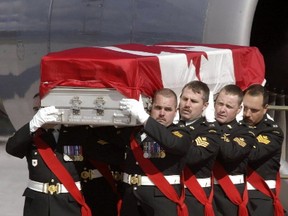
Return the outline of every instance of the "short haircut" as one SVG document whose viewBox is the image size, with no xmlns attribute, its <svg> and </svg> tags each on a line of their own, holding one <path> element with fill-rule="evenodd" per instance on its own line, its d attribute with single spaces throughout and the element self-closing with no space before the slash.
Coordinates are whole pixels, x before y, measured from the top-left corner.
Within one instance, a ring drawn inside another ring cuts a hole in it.
<svg viewBox="0 0 288 216">
<path fill-rule="evenodd" d="M 238 105 L 241 105 L 243 100 L 243 92 L 240 87 L 234 84 L 229 84 L 225 86 L 219 91 L 218 95 L 217 93 L 216 101 L 218 97 L 218 96 L 221 92 L 225 92 L 229 95 L 234 95 L 238 96 Z"/>
<path fill-rule="evenodd" d="M 263 102 L 262 106 L 265 107 L 269 102 L 269 94 L 267 90 L 260 84 L 254 84 L 250 85 L 244 92 L 244 95 L 249 94 L 247 95 L 253 96 L 257 96 L 262 95 L 263 97 Z"/>
<path fill-rule="evenodd" d="M 161 95 L 168 98 L 173 97 L 175 100 L 175 106 L 176 108 L 178 104 L 177 103 L 177 97 L 176 93 L 172 90 L 168 88 L 163 88 L 158 90 L 154 93 L 154 94 L 153 98 L 152 103 L 153 104 L 157 95 Z"/>
<path fill-rule="evenodd" d="M 192 81 L 186 84 L 182 89 L 182 91 L 180 97 L 182 96 L 184 90 L 186 89 L 190 89 L 195 93 L 201 94 L 202 91 L 203 95 L 203 98 L 202 98 L 204 102 L 208 102 L 209 98 L 210 91 L 209 88 L 207 84 L 201 81 L 195 80 L 193 81 Z"/>
</svg>

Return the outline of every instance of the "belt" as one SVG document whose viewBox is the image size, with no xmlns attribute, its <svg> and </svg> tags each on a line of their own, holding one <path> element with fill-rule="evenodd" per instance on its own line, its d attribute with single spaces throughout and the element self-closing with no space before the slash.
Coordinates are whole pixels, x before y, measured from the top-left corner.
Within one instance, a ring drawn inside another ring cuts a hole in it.
<svg viewBox="0 0 288 216">
<path fill-rule="evenodd" d="M 91 180 L 97 178 L 103 177 L 103 175 L 96 169 L 87 169 L 89 170 L 85 170 L 81 172 L 81 177 L 84 181 L 87 180 Z"/>
<path fill-rule="evenodd" d="M 123 179 L 122 177 L 123 182 L 124 182 L 131 185 L 136 185 L 141 186 L 139 185 L 150 186 L 154 186 L 155 184 L 150 180 L 148 176 L 143 176 L 135 174 L 136 175 L 132 175 L 125 173 L 123 173 Z M 164 177 L 169 183 L 170 184 L 180 184 L 180 176 L 178 175 L 171 175 L 167 176 L 164 176 Z"/>
<path fill-rule="evenodd" d="M 29 180 L 28 184 L 28 188 L 29 188 L 35 191 L 40 192 L 47 194 L 50 193 L 51 195 L 55 194 L 64 193 L 69 193 L 68 191 L 63 184 L 58 183 L 54 184 L 48 183 L 44 183 L 31 180 Z M 76 185 L 79 190 L 81 190 L 81 185 L 80 181 L 74 183 L 76 184 Z"/>
<path fill-rule="evenodd" d="M 276 181 L 274 180 L 265 180 L 266 183 L 270 189 L 275 189 L 276 187 Z M 247 183 L 247 189 L 250 190 L 258 190 L 248 182 Z"/>
<path fill-rule="evenodd" d="M 244 175 L 242 174 L 240 175 L 228 175 L 233 184 L 243 184 L 244 182 Z M 214 184 L 218 184 L 220 183 L 216 180 L 218 179 L 214 179 Z"/>
<path fill-rule="evenodd" d="M 197 180 L 201 187 L 211 187 L 211 178 L 197 178 Z M 186 185 L 183 186 L 186 188 Z"/>
</svg>

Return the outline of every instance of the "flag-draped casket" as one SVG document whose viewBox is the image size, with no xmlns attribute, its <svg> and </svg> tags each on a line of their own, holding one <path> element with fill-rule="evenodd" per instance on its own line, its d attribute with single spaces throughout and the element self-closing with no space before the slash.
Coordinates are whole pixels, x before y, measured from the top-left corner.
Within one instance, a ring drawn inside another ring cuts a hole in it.
<svg viewBox="0 0 288 216">
<path fill-rule="evenodd" d="M 199 44 L 174 42 L 153 45 L 131 44 L 125 44 L 103 47 L 81 47 L 50 53 L 42 58 L 41 63 L 40 91 L 42 106 L 54 105 L 63 111 L 61 122 L 69 124 L 120 125 L 126 124 L 131 125 L 137 124 L 129 115 L 119 109 L 119 102 L 123 97 L 139 99 L 140 94 L 146 99 L 152 96 L 155 90 L 165 87 L 173 89 L 178 94 L 187 82 L 197 79 L 207 83 L 211 91 L 215 94 L 226 84 L 236 84 L 243 89 L 254 83 L 264 84 L 265 78 L 265 69 L 263 57 L 256 47 L 252 47 L 223 44 Z"/>
</svg>

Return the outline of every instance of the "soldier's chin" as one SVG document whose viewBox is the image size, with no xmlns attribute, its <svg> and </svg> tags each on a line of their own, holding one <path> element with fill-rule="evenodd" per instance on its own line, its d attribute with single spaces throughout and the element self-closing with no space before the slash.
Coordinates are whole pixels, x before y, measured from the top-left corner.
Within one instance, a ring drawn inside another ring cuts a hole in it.
<svg viewBox="0 0 288 216">
<path fill-rule="evenodd" d="M 166 121 L 161 119 L 157 119 L 157 123 L 158 122 L 163 125 L 166 126 L 167 126 L 167 122 Z"/>
<path fill-rule="evenodd" d="M 245 118 L 243 119 L 246 124 L 249 125 L 253 125 L 253 122 L 250 120 Z"/>
</svg>

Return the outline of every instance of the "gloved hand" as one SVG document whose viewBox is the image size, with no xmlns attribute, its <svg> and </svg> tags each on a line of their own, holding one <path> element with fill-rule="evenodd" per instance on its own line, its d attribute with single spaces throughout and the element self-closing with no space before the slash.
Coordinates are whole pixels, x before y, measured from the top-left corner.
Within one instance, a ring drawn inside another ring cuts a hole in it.
<svg viewBox="0 0 288 216">
<path fill-rule="evenodd" d="M 210 122 L 214 122 L 215 120 L 215 116 L 214 101 L 213 91 L 210 91 L 209 97 L 209 101 L 207 102 L 209 102 L 208 106 L 205 110 L 204 113 L 207 121 Z"/>
<path fill-rule="evenodd" d="M 145 110 L 142 102 L 140 102 L 134 99 L 127 99 L 125 98 L 120 101 L 120 109 L 123 109 L 129 111 L 133 117 L 134 116 L 142 125 L 149 117 L 149 115 Z"/>
<path fill-rule="evenodd" d="M 34 132 L 43 125 L 47 123 L 49 123 L 57 121 L 58 115 L 60 114 L 58 109 L 55 108 L 55 106 L 50 106 L 48 107 L 42 108 L 38 110 L 38 111 L 33 117 L 29 124 L 31 133 Z"/>
</svg>

